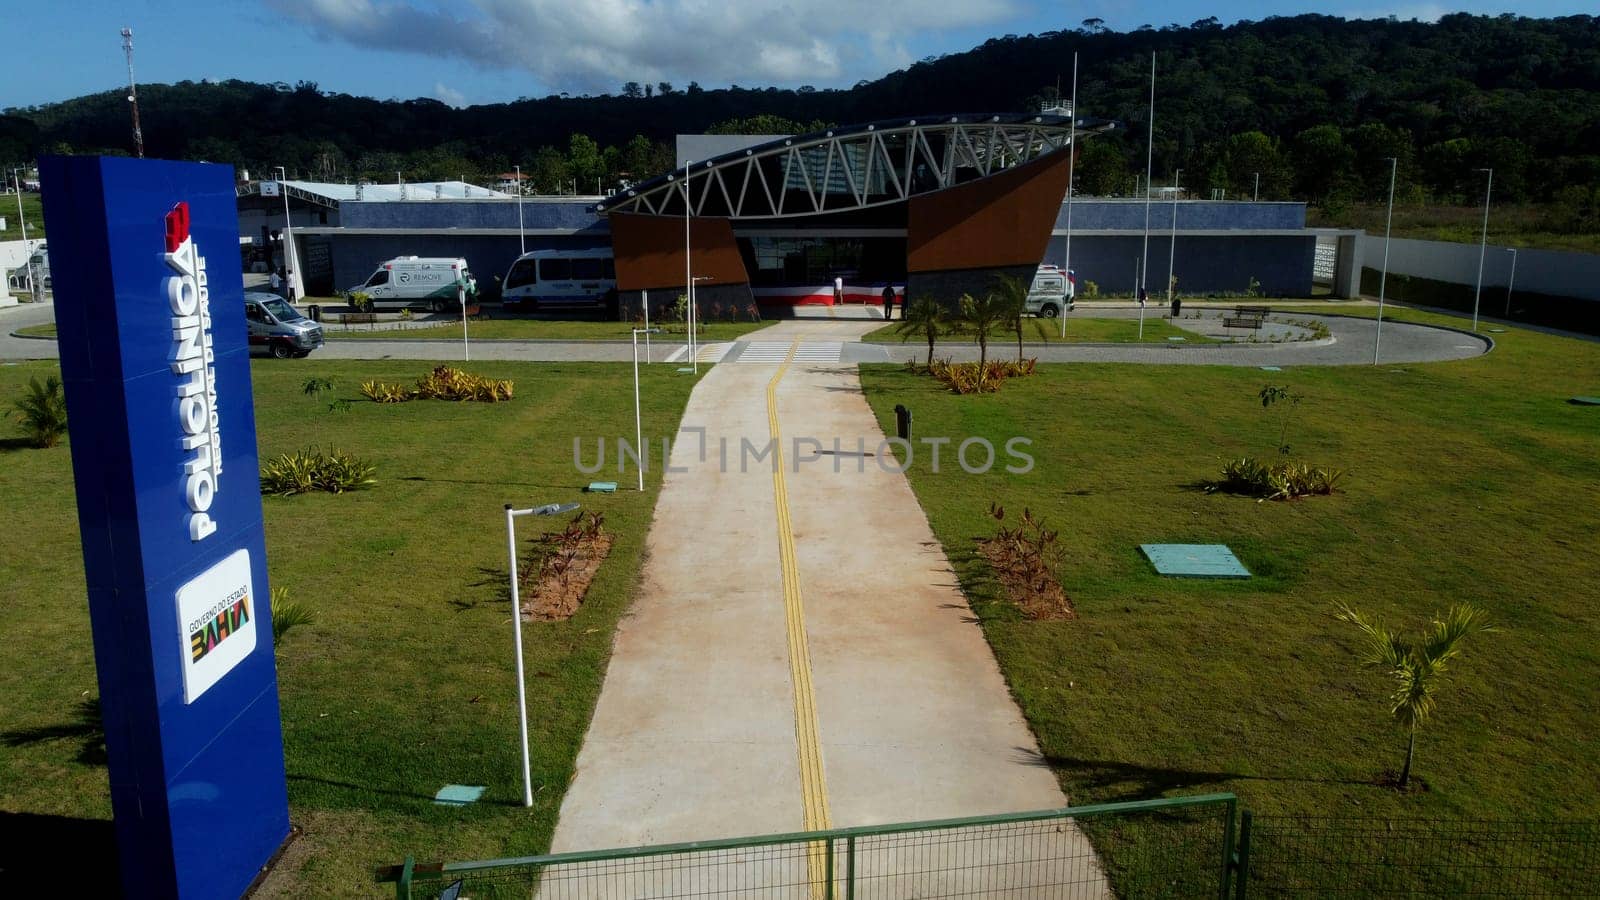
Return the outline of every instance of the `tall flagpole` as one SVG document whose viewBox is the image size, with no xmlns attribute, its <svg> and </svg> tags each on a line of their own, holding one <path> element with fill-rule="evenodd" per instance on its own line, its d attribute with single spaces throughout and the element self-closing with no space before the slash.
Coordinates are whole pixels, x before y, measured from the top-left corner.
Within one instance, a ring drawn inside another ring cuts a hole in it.
<svg viewBox="0 0 1600 900">
<path fill-rule="evenodd" d="M 1139 339 L 1142 340 L 1142 332 L 1144 312 L 1144 299 L 1147 295 L 1148 252 L 1151 208 L 1150 198 L 1151 190 L 1151 176 L 1153 161 L 1153 125 L 1156 61 L 1156 53 L 1152 50 L 1151 59 L 1151 73 L 1147 135 L 1147 170 L 1145 176 L 1145 214 L 1143 244 L 1143 251 L 1141 255 L 1141 273 L 1139 282 L 1140 312 Z"/>
<path fill-rule="evenodd" d="M 1076 285 L 1073 279 L 1071 263 L 1072 215 L 1073 181 L 1076 155 L 1078 150 L 1076 124 L 1078 120 L 1078 112 L 1076 104 L 1078 53 L 1074 51 L 1072 94 L 1070 111 L 1071 121 L 1071 136 L 1069 166 L 1069 179 L 1066 198 L 1066 231 L 1065 258 L 1066 278 L 1073 291 L 1070 301 L 1075 297 Z M 1061 335 L 1064 340 L 1066 336 L 1066 310 L 1062 309 Z"/>
</svg>

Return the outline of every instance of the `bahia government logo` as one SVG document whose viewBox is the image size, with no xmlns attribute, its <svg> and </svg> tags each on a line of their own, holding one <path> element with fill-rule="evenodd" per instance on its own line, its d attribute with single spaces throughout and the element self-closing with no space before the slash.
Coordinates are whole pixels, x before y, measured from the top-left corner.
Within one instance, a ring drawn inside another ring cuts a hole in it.
<svg viewBox="0 0 1600 900">
<path fill-rule="evenodd" d="M 165 216 L 165 263 L 175 274 L 166 278 L 163 285 L 172 317 L 172 371 L 178 378 L 175 409 L 181 431 L 180 439 L 185 455 L 182 499 L 188 508 L 187 529 L 191 541 L 198 542 L 212 535 L 218 526 L 208 513 L 218 488 L 222 465 L 213 342 L 205 257 L 200 254 L 190 234 L 190 210 L 187 202 L 180 202 Z"/>
<path fill-rule="evenodd" d="M 248 550 L 240 549 L 181 587 L 176 594 L 181 638 L 184 649 L 182 671 L 186 704 L 191 703 L 247 657 L 255 648 L 257 639 L 254 589 Z"/>
</svg>

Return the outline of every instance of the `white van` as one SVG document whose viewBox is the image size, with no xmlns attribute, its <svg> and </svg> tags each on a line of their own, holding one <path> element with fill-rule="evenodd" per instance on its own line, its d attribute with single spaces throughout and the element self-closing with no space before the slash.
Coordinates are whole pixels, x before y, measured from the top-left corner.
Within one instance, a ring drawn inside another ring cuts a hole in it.
<svg viewBox="0 0 1600 900">
<path fill-rule="evenodd" d="M 476 284 L 464 258 L 425 258 L 406 256 L 393 259 L 380 265 L 364 283 L 345 292 L 346 299 L 359 292 L 367 297 L 359 304 L 362 311 L 369 312 L 382 308 L 426 307 L 435 312 L 442 312 L 456 305 L 458 283 L 465 283 L 468 298 L 476 296 Z"/>
<path fill-rule="evenodd" d="M 523 254 L 509 268 L 501 290 L 502 307 L 508 311 L 519 310 L 531 311 L 554 308 L 594 308 L 608 303 L 615 294 L 616 282 L 613 253 L 609 247 L 577 250 L 540 250 Z"/>
<path fill-rule="evenodd" d="M 1026 304 L 1027 311 L 1044 318 L 1054 318 L 1075 307 L 1075 271 L 1064 270 L 1054 265 L 1047 264 L 1039 267 L 1030 288 Z"/>
</svg>

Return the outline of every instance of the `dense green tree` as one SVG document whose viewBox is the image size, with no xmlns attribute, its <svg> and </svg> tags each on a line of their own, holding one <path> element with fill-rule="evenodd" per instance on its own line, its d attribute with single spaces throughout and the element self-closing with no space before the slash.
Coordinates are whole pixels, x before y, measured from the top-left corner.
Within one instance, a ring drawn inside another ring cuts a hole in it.
<svg viewBox="0 0 1600 900">
<path fill-rule="evenodd" d="M 1121 148 L 1114 142 L 1090 138 L 1086 140 L 1075 164 L 1075 176 L 1078 191 L 1086 195 L 1108 196 L 1120 193 L 1126 189 L 1130 181 L 1131 173 Z"/>
<path fill-rule="evenodd" d="M 1352 190 L 1354 153 L 1346 143 L 1339 128 L 1330 124 L 1312 126 L 1296 135 L 1293 154 L 1297 180 L 1296 187 L 1302 196 L 1322 198 Z"/>
<path fill-rule="evenodd" d="M 1116 120 L 1124 126 L 1086 142 L 1079 186 L 1094 192 L 1126 191 L 1143 165 L 1150 53 L 1159 59 L 1154 170 L 1190 172 L 1190 185 L 1222 187 L 1238 197 L 1272 156 L 1256 134 L 1274 141 L 1282 175 L 1262 195 L 1315 201 L 1380 196 L 1387 188 L 1386 155 L 1402 158 L 1398 197 L 1475 202 L 1482 196 L 1482 167 L 1494 167 L 1497 198 L 1553 202 L 1570 187 L 1596 184 L 1600 172 L 1600 20 L 1590 14 L 1543 19 L 1448 14 L 1435 23 L 1375 19 L 1353 21 L 1313 14 L 1225 25 L 1212 20 L 1118 34 L 1091 18 L 1082 28 L 992 39 L 969 51 L 932 57 L 848 89 L 703 88 L 692 81 L 683 92 L 658 83 L 651 98 L 624 85 L 621 96 L 547 97 L 454 109 L 431 98 L 382 101 L 326 91 L 313 82 L 260 84 L 237 81 L 141 85 L 140 98 L 147 153 L 154 157 L 215 159 L 260 173 L 280 164 L 301 177 L 392 179 L 413 167 L 460 177 L 464 160 L 489 175 L 552 146 L 572 169 L 572 135 L 586 135 L 595 148 L 574 162 L 587 171 L 587 183 L 638 167 L 628 145 L 636 133 L 661 146 L 679 132 L 788 133 L 944 111 L 1023 111 L 1053 94 L 1074 51 L 1082 56 L 1078 93 L 1081 114 Z M 89 153 L 129 153 L 132 147 L 124 93 L 113 89 L 58 103 L 6 111 L 0 118 L 0 161 L 22 162 L 56 146 Z M 541 190 L 584 176 L 546 165 Z M 608 171 L 605 147 L 617 148 Z"/>
</svg>

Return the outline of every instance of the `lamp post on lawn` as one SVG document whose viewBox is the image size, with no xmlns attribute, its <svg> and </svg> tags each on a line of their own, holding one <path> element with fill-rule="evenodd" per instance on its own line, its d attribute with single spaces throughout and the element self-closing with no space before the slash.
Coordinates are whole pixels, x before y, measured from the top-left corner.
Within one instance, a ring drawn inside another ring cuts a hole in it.
<svg viewBox="0 0 1600 900">
<path fill-rule="evenodd" d="M 690 280 L 689 307 L 689 323 L 690 351 L 693 358 L 692 366 L 695 374 L 698 374 L 698 315 L 697 292 L 694 287 L 698 282 L 715 280 L 710 276 L 693 276 Z"/>
<path fill-rule="evenodd" d="M 1380 290 L 1373 364 L 1378 364 L 1386 284 L 1387 267 L 1389 256 L 1393 201 L 1397 169 L 1397 158 L 1389 158 L 1391 165 L 1388 212 L 1386 219 L 1386 225 L 1383 263 L 1380 278 Z"/>
<path fill-rule="evenodd" d="M 510 504 L 505 504 L 505 510 L 508 544 L 510 593 L 513 609 L 512 621 L 513 625 L 519 718 L 519 732 L 524 781 L 524 807 L 533 806 L 533 795 L 531 785 L 531 768 L 529 755 L 528 732 L 519 588 L 519 581 L 515 521 L 516 517 L 533 513 L 533 509 L 516 509 Z"/>
<path fill-rule="evenodd" d="M 1167 283 L 1167 301 L 1170 306 L 1175 295 L 1175 287 L 1173 281 L 1175 257 L 1176 224 L 1178 208 L 1179 181 L 1182 169 L 1175 169 L 1174 176 L 1172 211 L 1172 218 L 1169 243 L 1169 267 Z"/>
<path fill-rule="evenodd" d="M 292 224 L 288 199 L 285 166 L 275 167 L 279 174 L 279 190 L 283 197 L 285 217 L 285 226 L 283 234 L 283 256 L 285 293 L 291 303 L 295 300 L 297 292 L 293 286 L 294 268 L 291 267 L 291 257 L 293 253 L 292 240 Z"/>
<path fill-rule="evenodd" d="M 1479 299 L 1481 294 L 1483 267 L 1486 248 L 1487 225 L 1492 189 L 1493 168 L 1481 168 L 1473 170 L 1487 173 L 1487 178 L 1482 229 L 1480 241 L 1480 257 L 1477 281 L 1475 292 L 1473 318 L 1473 332 L 1478 331 L 1479 307 Z"/>
<path fill-rule="evenodd" d="M 20 169 L 13 169 L 13 173 L 16 189 L 18 208 L 18 218 L 25 253 L 29 250 L 25 217 L 23 212 L 22 195 L 22 188 L 20 180 Z M 32 256 L 30 251 L 26 259 L 25 278 L 30 298 L 37 303 L 41 298 L 34 294 Z"/>
<path fill-rule="evenodd" d="M 659 330 L 648 328 L 640 329 L 636 328 L 631 330 L 633 346 L 633 372 L 635 403 L 636 433 L 636 445 L 639 449 L 640 457 L 640 463 L 638 475 L 638 488 L 641 493 L 644 489 L 644 469 L 647 464 L 648 454 L 642 439 L 642 426 L 638 354 L 638 338 L 640 334 L 646 334 L 648 343 L 648 335 Z"/>
<path fill-rule="evenodd" d="M 1253 202 L 1259 202 L 1259 193 L 1260 173 L 1254 173 L 1254 187 Z"/>
<path fill-rule="evenodd" d="M 520 172 L 520 165 L 514 167 L 517 195 L 517 204 L 519 228 L 519 234 L 520 254 L 526 254 L 523 208 L 523 184 Z"/>
<path fill-rule="evenodd" d="M 685 300 L 688 305 L 685 315 L 686 333 L 685 351 L 693 357 L 692 349 L 693 287 L 691 260 L 691 210 L 689 178 L 692 161 L 686 161 L 684 168 L 683 197 L 685 206 L 684 213 L 685 269 Z"/>
<path fill-rule="evenodd" d="M 1511 266 L 1506 295 L 1505 318 L 1509 319 L 1516 268 L 1517 256 L 1517 248 L 1506 248 L 1511 255 Z"/>
<path fill-rule="evenodd" d="M 1073 60 L 1072 95 L 1070 108 L 1071 122 L 1070 126 L 1071 138 L 1069 165 L 1069 173 L 1066 201 L 1065 265 L 1067 282 L 1072 291 L 1069 301 L 1075 296 L 1076 286 L 1072 273 L 1071 262 L 1073 179 L 1075 163 L 1078 148 L 1076 142 L 1076 123 L 1078 119 L 1076 101 L 1078 55 L 1075 50 Z M 1066 335 L 1066 316 L 1063 310 L 1061 325 L 1061 336 L 1064 341 Z"/>
</svg>

